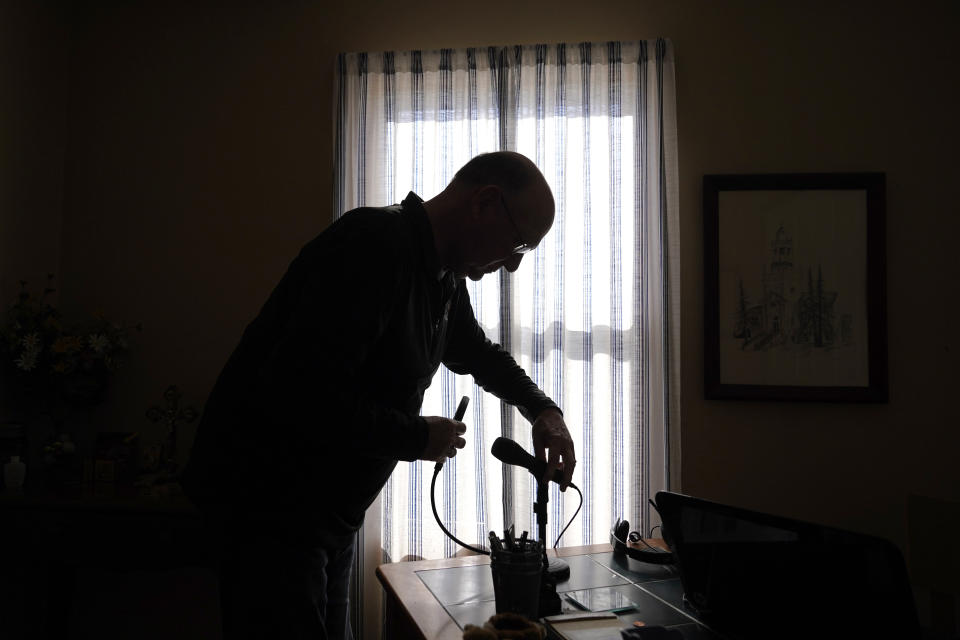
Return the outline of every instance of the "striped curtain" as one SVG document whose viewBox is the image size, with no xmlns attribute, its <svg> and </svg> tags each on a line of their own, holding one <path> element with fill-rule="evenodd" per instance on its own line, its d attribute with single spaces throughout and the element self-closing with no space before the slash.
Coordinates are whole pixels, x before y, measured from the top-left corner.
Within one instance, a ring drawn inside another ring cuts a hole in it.
<svg viewBox="0 0 960 640">
<path fill-rule="evenodd" d="M 656 523 L 646 500 L 679 478 L 679 262 L 675 84 L 672 44 L 661 39 L 648 41 L 538 45 L 421 51 L 340 54 L 337 75 L 335 214 L 357 207 L 398 203 L 411 189 L 427 200 L 441 191 L 464 163 L 479 153 L 497 150 L 519 151 L 538 165 L 554 192 L 557 207 L 554 227 L 513 275 L 502 270 L 468 286 L 477 317 L 488 336 L 504 345 L 539 386 L 560 405 L 577 448 L 578 465 L 574 480 L 584 493 L 583 510 L 561 539 L 564 546 L 605 542 L 618 516 L 647 531 Z M 468 394 L 467 447 L 444 466 L 436 491 L 437 508 L 444 525 L 461 539 L 475 544 L 510 525 L 535 533 L 535 481 L 529 473 L 502 465 L 488 453 L 493 439 L 504 434 L 532 451 L 529 425 L 516 410 L 485 393 L 468 378 L 441 368 L 424 401 L 423 414 L 452 416 L 460 396 Z M 361 637 L 377 636 L 380 590 L 372 574 L 377 563 L 409 559 L 450 557 L 461 550 L 437 526 L 430 507 L 431 463 L 401 463 L 367 515 L 358 562 Z M 554 484 L 550 497 L 547 544 L 552 545 L 579 505 L 575 491 L 559 492 Z"/>
</svg>

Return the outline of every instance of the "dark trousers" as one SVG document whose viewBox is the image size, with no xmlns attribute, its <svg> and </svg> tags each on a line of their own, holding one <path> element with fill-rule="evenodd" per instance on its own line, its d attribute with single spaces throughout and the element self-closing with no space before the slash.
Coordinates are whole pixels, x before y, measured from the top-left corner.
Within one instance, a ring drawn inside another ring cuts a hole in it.
<svg viewBox="0 0 960 640">
<path fill-rule="evenodd" d="M 309 545 L 291 541 L 289 537 L 271 535 L 251 536 L 239 532 L 225 537 L 220 564 L 220 594 L 223 636 L 224 640 L 267 638 L 282 640 L 352 640 L 349 605 L 349 586 L 355 551 L 354 539 L 338 545 Z"/>
</svg>

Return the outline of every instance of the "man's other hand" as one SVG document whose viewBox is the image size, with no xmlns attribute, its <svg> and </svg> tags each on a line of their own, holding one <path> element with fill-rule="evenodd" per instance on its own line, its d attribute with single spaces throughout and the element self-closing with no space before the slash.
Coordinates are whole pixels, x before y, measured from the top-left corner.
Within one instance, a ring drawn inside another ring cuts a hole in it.
<svg viewBox="0 0 960 640">
<path fill-rule="evenodd" d="M 419 459 L 439 462 L 454 457 L 459 449 L 465 448 L 466 441 L 462 436 L 466 430 L 466 425 L 462 422 L 439 416 L 424 416 L 428 429 L 428 440 L 426 448 Z"/>
<path fill-rule="evenodd" d="M 546 474 L 541 480 L 545 483 L 552 479 L 555 471 L 560 468 L 562 475 L 562 480 L 559 484 L 561 491 L 565 491 L 572 479 L 574 469 L 576 465 L 576 456 L 573 442 L 560 410 L 550 408 L 541 412 L 533 423 L 532 430 L 532 438 L 536 457 L 547 462 Z"/>
</svg>

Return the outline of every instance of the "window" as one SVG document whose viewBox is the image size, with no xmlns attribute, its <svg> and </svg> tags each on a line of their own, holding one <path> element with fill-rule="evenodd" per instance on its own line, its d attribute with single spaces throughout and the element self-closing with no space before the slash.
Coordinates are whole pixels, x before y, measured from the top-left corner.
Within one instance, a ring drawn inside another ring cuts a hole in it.
<svg viewBox="0 0 960 640">
<path fill-rule="evenodd" d="M 504 271 L 468 285 L 476 314 L 487 335 L 508 349 L 539 386 L 561 406 L 577 447 L 578 465 L 574 480 L 584 493 L 584 509 L 562 538 L 564 546 L 605 542 L 614 521 L 620 516 L 647 530 L 653 524 L 646 499 L 670 485 L 670 431 L 679 425 L 679 277 L 675 103 L 672 47 L 667 40 L 652 41 L 539 45 L 431 51 L 344 54 L 339 57 L 335 210 L 342 212 L 361 205 L 379 206 L 401 201 L 411 189 L 427 200 L 441 191 L 461 165 L 479 153 L 501 149 L 517 150 L 536 162 L 552 187 L 557 205 L 555 226 L 512 276 Z M 494 438 L 506 434 L 532 452 L 529 426 L 517 411 L 473 385 L 473 381 L 441 368 L 424 401 L 424 415 L 452 415 L 461 395 L 469 395 L 467 448 L 446 464 L 437 488 L 437 506 L 446 527 L 467 543 L 483 542 L 487 533 L 514 524 L 517 531 L 537 531 L 532 509 L 536 483 L 528 474 L 505 468 L 488 453 Z M 383 557 L 368 557 L 367 568 L 386 560 L 446 557 L 460 550 L 434 523 L 429 503 L 432 463 L 399 464 L 365 526 L 363 548 Z M 550 545 L 578 507 L 577 494 L 552 488 L 547 539 Z"/>
</svg>

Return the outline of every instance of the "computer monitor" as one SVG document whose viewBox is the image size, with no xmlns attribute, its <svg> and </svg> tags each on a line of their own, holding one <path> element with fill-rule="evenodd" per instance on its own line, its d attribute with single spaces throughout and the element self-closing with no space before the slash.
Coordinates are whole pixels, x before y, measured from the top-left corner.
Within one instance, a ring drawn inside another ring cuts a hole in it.
<svg viewBox="0 0 960 640">
<path fill-rule="evenodd" d="M 660 491 L 654 500 L 662 521 L 663 536 L 675 554 L 686 602 L 703 621 L 723 634 L 738 638 L 920 638 L 920 628 L 903 558 L 898 548 L 885 539 L 717 503 L 673 492 Z"/>
</svg>

